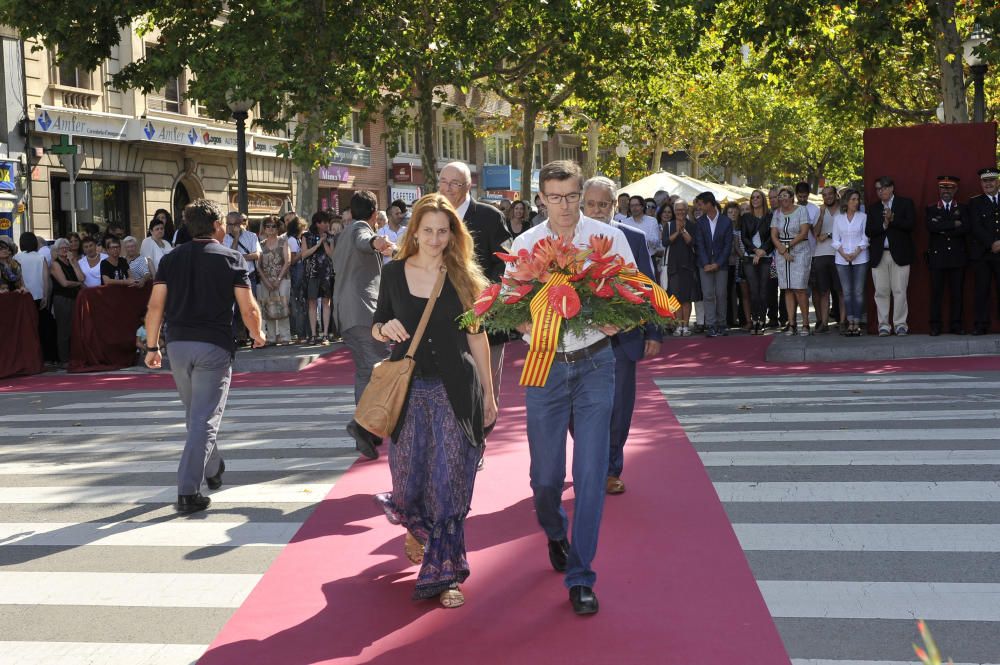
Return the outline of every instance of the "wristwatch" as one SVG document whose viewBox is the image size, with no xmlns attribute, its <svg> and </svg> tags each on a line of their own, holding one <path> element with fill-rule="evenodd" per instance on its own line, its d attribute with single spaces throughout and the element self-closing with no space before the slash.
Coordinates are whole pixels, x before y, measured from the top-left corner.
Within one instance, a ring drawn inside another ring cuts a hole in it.
<svg viewBox="0 0 1000 665">
<path fill-rule="evenodd" d="M 147 352 L 157 352 L 161 351 L 159 346 L 147 346 Z"/>
</svg>

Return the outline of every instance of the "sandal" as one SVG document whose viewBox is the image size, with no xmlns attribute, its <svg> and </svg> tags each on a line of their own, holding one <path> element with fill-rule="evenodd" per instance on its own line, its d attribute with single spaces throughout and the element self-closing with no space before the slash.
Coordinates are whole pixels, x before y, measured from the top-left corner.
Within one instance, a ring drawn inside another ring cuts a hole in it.
<svg viewBox="0 0 1000 665">
<path fill-rule="evenodd" d="M 439 600 L 442 606 L 446 608 L 456 608 L 462 606 L 466 602 L 463 594 L 456 584 L 444 591 L 439 596 Z"/>
<path fill-rule="evenodd" d="M 412 564 L 421 564 L 424 556 L 424 545 L 420 544 L 414 536 L 407 530 L 404 546 L 405 555 Z"/>
</svg>

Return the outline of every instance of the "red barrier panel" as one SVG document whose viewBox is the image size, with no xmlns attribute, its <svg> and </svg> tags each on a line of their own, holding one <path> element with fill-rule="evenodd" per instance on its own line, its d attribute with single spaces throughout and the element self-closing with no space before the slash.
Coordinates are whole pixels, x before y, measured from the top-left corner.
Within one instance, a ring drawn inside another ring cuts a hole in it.
<svg viewBox="0 0 1000 665">
<path fill-rule="evenodd" d="M 931 124 L 905 127 L 867 129 L 864 134 L 864 174 L 865 202 L 869 207 L 875 199 L 874 181 L 881 176 L 890 176 L 895 182 L 894 195 L 913 199 L 916 210 L 916 225 L 913 235 L 916 251 L 914 263 L 911 267 L 907 298 L 909 307 L 908 324 L 911 332 L 927 333 L 929 329 L 929 310 L 930 288 L 928 265 L 924 255 L 929 242 L 924 209 L 938 200 L 937 175 L 957 175 L 961 180 L 956 200 L 964 204 L 970 197 L 982 193 L 977 170 L 997 164 L 997 123 L 970 123 L 966 124 Z M 966 276 L 964 316 L 966 330 L 972 330 L 973 314 L 973 282 L 970 268 Z M 869 275 L 868 319 L 870 332 L 876 331 L 878 318 L 872 296 L 874 289 Z"/>
<path fill-rule="evenodd" d="M 39 374 L 44 367 L 38 331 L 38 309 L 30 293 L 0 293 L 0 350 L 0 378 L 21 375 Z"/>
<path fill-rule="evenodd" d="M 113 370 L 133 366 L 136 358 L 135 332 L 143 324 L 143 318 L 152 289 L 151 285 L 139 288 L 116 285 L 82 289 L 77 298 L 74 311 L 69 372 L 83 372 Z"/>
</svg>

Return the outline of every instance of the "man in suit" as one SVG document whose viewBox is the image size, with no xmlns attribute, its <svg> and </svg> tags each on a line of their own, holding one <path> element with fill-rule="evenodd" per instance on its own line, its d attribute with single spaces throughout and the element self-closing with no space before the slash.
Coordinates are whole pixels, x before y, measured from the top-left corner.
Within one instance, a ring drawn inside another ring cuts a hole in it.
<svg viewBox="0 0 1000 665">
<path fill-rule="evenodd" d="M 707 191 L 699 194 L 694 201 L 701 204 L 702 216 L 696 220 L 695 239 L 706 315 L 705 322 L 708 337 L 725 336 L 728 293 L 728 278 L 729 258 L 732 251 L 734 234 L 731 220 L 720 212 L 718 204 L 713 194 Z"/>
<path fill-rule="evenodd" d="M 991 324 L 991 293 L 992 283 L 996 281 L 1000 293 L 1000 192 L 1000 171 L 995 167 L 988 167 L 978 170 L 983 194 L 971 198 L 968 204 L 968 216 L 972 239 L 970 245 L 973 270 L 975 281 L 975 323 L 973 334 L 980 335 L 989 333 Z"/>
<path fill-rule="evenodd" d="M 510 238 L 501 212 L 492 206 L 477 202 L 471 195 L 471 173 L 466 163 L 457 161 L 446 164 L 442 169 L 438 179 L 438 191 L 448 199 L 466 225 L 473 238 L 476 258 L 486 277 L 492 282 L 500 282 L 506 266 L 502 260 L 495 256 L 495 252 L 505 252 L 509 246 Z M 490 355 L 494 394 L 498 400 L 506 335 L 490 335 Z"/>
<path fill-rule="evenodd" d="M 963 288 L 967 261 L 965 238 L 969 231 L 965 206 L 961 206 L 955 199 L 959 184 L 959 178 L 955 176 L 937 176 L 940 200 L 927 208 L 925 216 L 929 237 L 927 254 L 931 285 L 930 314 L 930 336 L 937 336 L 941 334 L 943 326 L 942 306 L 946 282 L 950 293 L 950 333 L 960 335 L 965 333 L 962 327 L 963 313 Z"/>
<path fill-rule="evenodd" d="M 635 403 L 636 385 L 636 364 L 644 357 L 656 357 L 661 349 L 662 333 L 656 326 L 647 326 L 619 333 L 612 338 L 612 347 L 615 357 L 615 389 L 611 420 L 610 441 L 610 454 L 606 490 L 607 494 L 620 494 L 625 492 L 625 485 L 621 478 L 623 467 L 623 450 L 628 436 Z M 640 271 L 655 282 L 652 263 L 648 257 L 646 235 L 641 231 L 611 219 L 614 210 L 615 188 L 613 181 L 604 177 L 595 177 L 586 181 L 583 186 L 584 215 L 618 228 L 624 233 Z"/>
<path fill-rule="evenodd" d="M 908 314 L 907 291 L 910 269 L 915 253 L 912 235 L 915 224 L 915 207 L 912 199 L 895 196 L 893 179 L 884 175 L 877 182 L 879 199 L 869 209 L 866 225 L 866 234 L 870 239 L 869 253 L 875 291 L 875 299 L 879 322 L 878 335 L 882 337 L 890 335 L 894 331 L 900 337 L 908 334 L 907 318 Z M 892 299 L 892 318 L 890 321 L 890 294 Z"/>
</svg>

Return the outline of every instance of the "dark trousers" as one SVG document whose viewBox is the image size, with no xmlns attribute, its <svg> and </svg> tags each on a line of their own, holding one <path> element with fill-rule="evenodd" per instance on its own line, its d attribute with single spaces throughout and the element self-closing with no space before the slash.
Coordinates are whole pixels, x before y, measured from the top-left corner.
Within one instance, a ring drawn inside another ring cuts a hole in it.
<svg viewBox="0 0 1000 665">
<path fill-rule="evenodd" d="M 636 362 L 624 357 L 624 353 L 615 353 L 615 392 L 611 417 L 610 440 L 610 454 L 608 472 L 608 476 L 621 477 L 623 469 L 624 446 L 628 437 L 635 404 L 636 386 Z"/>
<path fill-rule="evenodd" d="M 993 282 L 997 282 L 997 290 L 1000 294 L 1000 260 L 980 260 L 973 263 L 974 286 L 974 303 L 975 325 L 977 329 L 990 330 L 991 316 L 990 312 L 993 301 L 991 292 Z"/>
<path fill-rule="evenodd" d="M 771 259 L 768 257 L 760 259 L 755 266 L 751 260 L 743 262 L 744 276 L 749 285 L 751 304 L 751 316 L 755 322 L 763 322 L 768 308 L 769 298 L 769 278 Z"/>
<path fill-rule="evenodd" d="M 946 283 L 950 296 L 949 301 L 950 329 L 955 330 L 962 328 L 963 314 L 963 288 L 965 277 L 965 270 L 963 266 L 958 268 L 943 268 L 930 270 L 931 293 L 930 304 L 930 327 L 940 329 L 943 324 L 942 308 Z"/>
<path fill-rule="evenodd" d="M 768 305 L 767 316 L 769 322 L 779 322 L 783 324 L 787 321 L 787 313 L 784 304 L 783 292 L 779 300 L 779 290 L 777 278 L 771 278 L 769 277 L 767 281 L 767 301 Z"/>
</svg>

